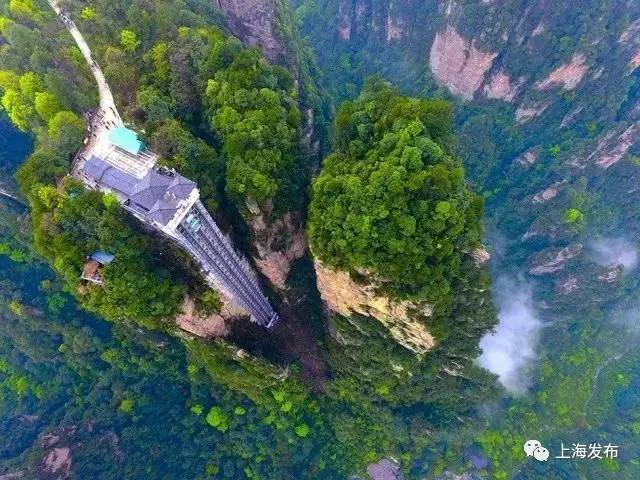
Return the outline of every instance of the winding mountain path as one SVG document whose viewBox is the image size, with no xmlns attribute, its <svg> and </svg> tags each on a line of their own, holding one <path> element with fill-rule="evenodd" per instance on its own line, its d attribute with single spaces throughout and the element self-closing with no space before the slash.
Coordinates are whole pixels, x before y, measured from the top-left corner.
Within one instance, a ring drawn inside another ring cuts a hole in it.
<svg viewBox="0 0 640 480">
<path fill-rule="evenodd" d="M 60 7 L 55 0 L 47 0 L 52 8 L 57 14 L 67 29 L 73 37 L 76 43 L 86 60 L 95 78 L 99 92 L 100 114 L 97 115 L 105 126 L 112 126 L 119 127 L 124 125 L 115 105 L 114 99 L 105 77 L 101 69 L 97 63 L 92 57 L 91 51 L 83 36 L 75 24 L 65 12 Z"/>
</svg>

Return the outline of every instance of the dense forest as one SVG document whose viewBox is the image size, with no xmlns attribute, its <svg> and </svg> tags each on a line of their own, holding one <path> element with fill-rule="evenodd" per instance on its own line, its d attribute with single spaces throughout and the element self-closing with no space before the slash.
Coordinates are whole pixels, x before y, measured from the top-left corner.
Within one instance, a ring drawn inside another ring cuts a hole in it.
<svg viewBox="0 0 640 480">
<path fill-rule="evenodd" d="M 593 0 L 580 3 L 580 9 L 571 3 L 517 0 L 502 2 L 398 2 L 347 0 L 293 1 L 300 28 L 313 47 L 328 91 L 336 102 L 355 98 L 371 74 L 382 74 L 405 92 L 450 100 L 453 105 L 456 148 L 466 169 L 468 181 L 484 196 L 488 246 L 493 255 L 494 296 L 500 310 L 499 337 L 481 344 L 487 350 L 503 341 L 513 343 L 496 361 L 501 380 L 518 393 L 489 406 L 490 428 L 472 434 L 490 460 L 491 468 L 473 473 L 487 478 L 636 478 L 638 438 L 637 357 L 638 294 L 638 137 L 638 2 Z M 550 459 L 546 466 L 528 463 L 517 446 L 537 435 L 558 456 L 560 443 L 611 443 L 621 445 L 620 457 L 608 462 Z M 518 374 L 507 367 L 519 360 L 524 363 Z"/>
<path fill-rule="evenodd" d="M 465 188 L 462 165 L 451 157 L 449 134 L 451 115 L 448 105 L 442 101 L 432 102 L 402 97 L 383 81 L 372 79 L 355 102 L 345 102 L 337 114 L 334 152 L 324 160 L 321 173 L 314 181 L 309 223 L 309 234 L 314 253 L 324 262 L 351 270 L 366 269 L 385 279 L 385 286 L 401 296 L 420 296 L 445 305 L 451 301 L 451 280 L 459 276 L 462 253 L 480 245 L 480 229 L 481 201 Z"/>
<path fill-rule="evenodd" d="M 111 195 L 87 190 L 67 172 L 84 136 L 86 113 L 97 100 L 90 72 L 64 26 L 45 2 L 5 2 L 2 6 L 2 49 L 0 53 L 2 104 L 9 121 L 33 138 L 33 150 L 16 172 L 17 185 L 28 202 L 31 227 L 6 220 L 7 285 L 6 316 L 27 330 L 50 332 L 51 343 L 31 352 L 17 332 L 5 331 L 10 362 L 2 365 L 7 392 L 4 417 L 15 420 L 22 414 L 40 418 L 54 403 L 62 416 L 15 431 L 14 448 L 3 454 L 3 472 L 18 470 L 44 476 L 56 448 L 66 448 L 70 473 L 117 478 L 341 478 L 365 472 L 368 465 L 386 458 L 403 458 L 402 469 L 430 470 L 430 462 L 415 461 L 433 448 L 432 433 L 473 417 L 477 403 L 496 394 L 492 376 L 473 364 L 480 337 L 495 324 L 495 314 L 488 296 L 488 277 L 467 253 L 481 243 L 481 201 L 464 186 L 462 167 L 451 149 L 451 114 L 446 103 L 405 98 L 383 81 L 377 91 L 364 90 L 361 104 L 346 105 L 332 129 L 336 133 L 332 148 L 326 141 L 322 105 L 304 73 L 315 68 L 300 51 L 294 77 L 285 66 L 270 64 L 256 48 L 247 48 L 227 31 L 222 16 L 206 2 L 167 1 L 158 6 L 134 2 L 63 2 L 83 32 L 105 73 L 123 115 L 161 159 L 162 164 L 197 180 L 203 201 L 212 214 L 244 248 L 251 249 L 252 224 L 258 211 L 269 223 L 286 212 L 304 212 L 311 178 L 323 150 L 346 151 L 357 133 L 362 151 L 352 151 L 354 166 L 365 165 L 366 149 L 395 149 L 415 179 L 408 193 L 423 199 L 422 211 L 403 214 L 399 227 L 438 244 L 426 260 L 441 275 L 432 283 L 421 269 L 388 287 L 397 298 L 412 297 L 438 306 L 425 323 L 439 341 L 433 352 L 423 357 L 397 344 L 376 320 L 365 316 L 331 316 L 340 333 L 339 339 L 324 332 L 325 315 L 314 286 L 314 270 L 308 256 L 295 263 L 282 308 L 296 295 L 306 300 L 297 323 L 315 335 L 315 356 L 299 354 L 301 337 L 271 339 L 241 323 L 230 339 L 199 339 L 178 329 L 174 319 L 182 310 L 184 297 L 193 298 L 199 313 L 220 310 L 220 298 L 206 288 L 195 267 L 182 251 L 139 227 Z M 85 284 L 80 278 L 85 258 L 94 251 L 108 251 L 116 259 L 103 268 L 104 287 Z M 171 446 L 166 435 L 199 439 L 174 463 L 156 462 Z M 55 357 L 55 370 L 70 379 L 51 392 L 42 385 L 42 358 Z M 105 463 L 95 460 L 104 441 L 122 461 Z M 374 101 L 370 127 L 355 122 L 367 102 Z M 379 241 L 389 246 L 387 256 L 401 248 L 397 231 Z M 370 356 L 354 356 L 345 340 L 368 345 Z M 155 399 L 160 383 L 170 381 L 176 394 Z M 385 276 L 389 260 L 356 258 L 364 266 L 380 265 Z M 378 208 L 394 208 L 389 220 L 396 223 L 395 198 L 382 197 Z M 71 354 L 93 355 L 79 374 Z M 80 335 L 76 329 L 85 333 L 75 341 L 91 346 L 68 346 L 58 339 Z M 309 141 L 308 114 L 313 110 L 319 120 Z M 337 225 L 327 219 L 311 222 L 310 230 Z M 139 459 L 157 441 L 165 444 L 148 459 Z M 112 390 L 110 395 L 98 394 L 89 408 L 86 403 L 96 389 Z M 11 172 L 23 151 L 13 153 L 5 170 Z M 155 433 L 173 418 L 177 431 Z M 438 211 L 439 223 L 424 224 L 432 211 Z M 330 175 L 331 155 L 317 182 Z M 57 277 L 39 263 L 38 256 L 49 262 Z M 330 265 L 349 268 L 356 266 L 337 262 L 335 252 Z M 445 367 L 457 355 L 456 370 Z M 136 441 L 133 429 L 147 436 Z M 24 287 L 20 279 L 41 287 Z M 98 317 L 82 314 L 76 305 Z M 392 364 L 401 369 L 389 376 Z M 137 444 L 137 455 L 128 453 Z"/>
<path fill-rule="evenodd" d="M 113 92 L 119 112 L 165 165 L 196 181 L 206 208 L 261 275 L 260 282 L 285 321 L 269 334 L 242 318 L 225 320 L 226 336 L 201 338 L 182 329 L 176 320 L 192 300 L 199 319 L 223 312 L 223 297 L 208 287 L 185 252 L 135 222 L 112 195 L 88 190 L 68 173 L 98 99 L 93 75 L 66 28 L 45 0 L 0 0 L 0 185 L 20 198 L 0 200 L 0 459 L 0 474 L 28 478 L 163 478 L 303 479 L 373 478 L 386 468 L 389 478 L 476 479 L 636 479 L 640 474 L 640 370 L 638 366 L 638 147 L 635 141 L 640 71 L 632 58 L 640 12 L 627 1 L 587 1 L 578 15 L 571 4 L 538 5 L 528 0 L 501 2 L 397 2 L 346 0 L 251 1 L 247 19 L 234 1 L 177 0 L 59 1 L 84 35 Z M 552 458 L 576 442 L 620 445 L 619 457 L 600 460 Z M 95 250 L 113 253 L 115 261 L 103 267 L 104 286 L 89 285 L 79 279 L 86 259 Z M 521 444 L 535 437 L 552 451 L 548 463 L 527 459 Z M 289 262 L 277 276 L 264 266 L 275 255 Z M 470 61 L 442 69 L 439 58 L 455 63 L 461 54 Z"/>
</svg>

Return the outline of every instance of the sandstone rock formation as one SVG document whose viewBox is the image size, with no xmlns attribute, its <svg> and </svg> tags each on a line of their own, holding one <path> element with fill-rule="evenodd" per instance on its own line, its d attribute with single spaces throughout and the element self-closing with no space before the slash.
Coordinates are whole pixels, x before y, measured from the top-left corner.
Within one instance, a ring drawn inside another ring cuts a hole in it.
<svg viewBox="0 0 640 480">
<path fill-rule="evenodd" d="M 483 83 L 485 76 L 497 54 L 496 52 L 488 52 L 480 50 L 472 39 L 464 39 L 453 26 L 448 25 L 445 30 L 437 33 L 430 50 L 429 64 L 434 75 L 438 82 L 446 87 L 453 93 L 467 100 L 471 100 L 478 89 Z"/>
<path fill-rule="evenodd" d="M 616 281 L 620 276 L 623 272 L 623 266 L 612 266 L 607 268 L 605 272 L 597 276 L 599 280 L 605 283 L 612 283 Z"/>
<path fill-rule="evenodd" d="M 631 59 L 629 63 L 629 70 L 632 71 L 640 65 L 640 20 L 634 20 L 624 31 L 620 36 L 618 40 L 627 50 L 631 52 Z"/>
<path fill-rule="evenodd" d="M 351 20 L 350 13 L 351 3 L 349 2 L 341 1 L 338 8 L 338 33 L 341 40 L 345 41 L 349 41 L 351 38 Z"/>
<path fill-rule="evenodd" d="M 513 100 L 517 94 L 519 84 L 512 84 L 509 75 L 502 70 L 493 75 L 490 81 L 484 86 L 484 93 L 487 98 L 503 100 L 509 102 Z"/>
<path fill-rule="evenodd" d="M 389 12 L 387 17 L 386 30 L 386 38 L 388 42 L 401 39 L 404 32 L 403 27 L 403 23 L 402 19 L 395 17 Z"/>
<path fill-rule="evenodd" d="M 70 477 L 72 464 L 72 451 L 69 445 L 71 440 L 78 428 L 74 425 L 64 426 L 53 432 L 42 434 L 40 438 L 40 445 L 44 451 L 42 460 L 41 460 L 36 472 L 30 472 L 35 476 L 27 478 L 36 478 L 44 480 L 65 480 Z"/>
<path fill-rule="evenodd" d="M 571 244 L 564 248 L 560 249 L 552 249 L 549 251 L 543 253 L 536 258 L 532 267 L 529 271 L 529 274 L 538 276 L 557 272 L 562 270 L 565 268 L 567 261 L 579 255 L 582 250 L 582 244 L 577 243 L 575 244 Z"/>
<path fill-rule="evenodd" d="M 388 43 L 400 40 L 405 36 L 405 20 L 400 11 L 400 6 L 394 3 L 386 4 L 369 0 L 338 0 L 338 13 L 336 21 L 338 37 L 341 41 L 349 42 L 359 38 L 363 38 L 372 32 Z"/>
<path fill-rule="evenodd" d="M 398 465 L 391 461 L 383 458 L 382 460 L 367 467 L 367 472 L 371 480 L 401 480 L 403 476 Z"/>
<path fill-rule="evenodd" d="M 575 89 L 587 72 L 589 68 L 586 64 L 586 58 L 584 54 L 580 53 L 573 56 L 569 63 L 562 65 L 553 71 L 543 81 L 536 83 L 536 88 L 539 90 L 543 90 L 554 87 L 559 86 L 567 90 Z"/>
<path fill-rule="evenodd" d="M 257 251 L 257 255 L 254 259 L 256 265 L 263 275 L 267 277 L 274 286 L 281 290 L 287 289 L 285 283 L 290 271 L 292 262 L 305 254 L 307 247 L 306 239 L 302 225 L 292 213 L 286 213 L 275 221 L 268 223 L 263 213 L 257 213 L 249 223 L 254 237 L 254 245 Z"/>
<path fill-rule="evenodd" d="M 640 51 L 638 51 L 632 58 L 629 64 L 630 68 L 630 70 L 634 70 L 638 67 L 640 66 Z"/>
<path fill-rule="evenodd" d="M 7 474 L 0 475 L 0 480 L 16 480 L 25 478 L 25 475 L 23 471 L 16 471 L 18 472 L 5 473 Z"/>
<path fill-rule="evenodd" d="M 229 332 L 227 321 L 237 318 L 250 316 L 247 312 L 229 297 L 222 296 L 223 306 L 219 313 L 208 315 L 202 315 L 197 312 L 194 300 L 189 297 L 185 297 L 182 307 L 181 313 L 175 319 L 177 326 L 183 330 L 197 336 L 205 338 L 220 337 L 225 337 Z"/>
<path fill-rule="evenodd" d="M 474 260 L 475 265 L 479 267 L 485 263 L 491 258 L 491 254 L 483 247 L 474 249 L 471 253 L 471 255 Z"/>
<path fill-rule="evenodd" d="M 376 285 L 372 284 L 360 285 L 353 281 L 348 273 L 336 270 L 315 259 L 315 267 L 319 292 L 328 309 L 341 315 L 347 317 L 355 313 L 375 318 L 385 326 L 396 341 L 406 348 L 422 355 L 435 346 L 435 339 L 417 317 L 421 315 L 425 317 L 431 316 L 433 312 L 432 305 L 417 305 L 408 301 L 396 301 L 388 297 L 376 293 Z"/>
<path fill-rule="evenodd" d="M 606 169 L 613 165 L 623 158 L 630 148 L 640 140 L 640 121 L 631 125 L 619 135 L 615 138 L 615 132 L 610 132 L 598 145 L 596 149 L 587 159 L 587 164 L 593 160 L 599 166 Z"/>
<path fill-rule="evenodd" d="M 515 113 L 515 118 L 518 123 L 524 123 L 537 117 L 541 115 L 548 107 L 549 103 L 542 102 L 538 102 L 529 106 L 521 105 L 518 107 Z"/>
<path fill-rule="evenodd" d="M 539 152 L 536 148 L 532 148 L 527 150 L 521 155 L 517 157 L 515 161 L 519 164 L 523 166 L 528 166 L 532 165 L 536 162 L 539 157 Z"/>
<path fill-rule="evenodd" d="M 72 462 L 71 457 L 71 451 L 69 447 L 57 447 L 50 450 L 45 457 L 43 461 L 42 470 L 42 474 L 53 476 L 50 478 L 63 479 L 69 478 L 70 475 Z"/>
<path fill-rule="evenodd" d="M 232 32 L 250 46 L 259 46 L 267 58 L 274 62 L 278 62 L 286 51 L 283 41 L 278 35 L 274 28 L 277 20 L 276 2 L 272 0 L 214 0 L 214 5 L 220 9 L 226 17 L 228 25 Z"/>
<path fill-rule="evenodd" d="M 533 203 L 543 203 L 552 199 L 556 197 L 562 188 L 566 184 L 566 180 L 556 182 L 540 192 L 534 195 L 533 200 L 532 198 Z"/>
<path fill-rule="evenodd" d="M 560 294 L 567 295 L 579 289 L 579 278 L 575 276 L 569 276 L 556 282 L 556 289 Z"/>
</svg>

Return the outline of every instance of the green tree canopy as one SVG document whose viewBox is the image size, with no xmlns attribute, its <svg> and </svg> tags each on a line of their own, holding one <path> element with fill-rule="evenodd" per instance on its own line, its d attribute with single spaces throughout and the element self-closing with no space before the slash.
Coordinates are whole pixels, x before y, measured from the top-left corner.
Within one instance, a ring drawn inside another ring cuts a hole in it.
<svg viewBox="0 0 640 480">
<path fill-rule="evenodd" d="M 135 32 L 125 29 L 121 31 L 120 38 L 122 47 L 128 52 L 132 52 L 138 49 L 141 44 L 141 42 L 138 38 Z"/>
<path fill-rule="evenodd" d="M 255 49 L 238 49 L 238 42 L 220 37 L 211 49 L 204 67 L 211 70 L 211 77 L 208 82 L 205 95 L 212 127 L 220 135 L 227 158 L 227 191 L 238 200 L 251 199 L 262 205 L 279 194 L 277 200 L 290 205 L 296 180 L 296 148 L 301 118 L 295 101 L 292 97 L 294 89 L 290 75 L 281 68 L 269 65 Z"/>
<path fill-rule="evenodd" d="M 59 152 L 63 155 L 72 155 L 78 150 L 82 143 L 85 132 L 85 126 L 83 120 L 71 111 L 60 111 L 53 116 L 49 122 L 48 127 L 48 132 L 50 137 L 54 141 Z"/>
<path fill-rule="evenodd" d="M 367 271 L 382 279 L 392 292 L 402 295 L 413 295 L 434 302 L 447 302 L 450 297 L 452 282 L 459 273 L 463 253 L 479 243 L 481 229 L 479 219 L 482 208 L 481 200 L 466 188 L 461 163 L 449 153 L 451 114 L 445 102 L 403 97 L 385 81 L 375 79 L 369 82 L 358 99 L 344 104 L 337 115 L 335 150 L 325 159 L 322 171 L 314 182 L 309 213 L 308 231 L 314 254 L 327 263 L 352 272 Z"/>
<path fill-rule="evenodd" d="M 34 106 L 37 113 L 45 122 L 49 122 L 56 114 L 62 110 L 62 106 L 57 98 L 54 94 L 47 92 L 39 92 L 35 94 Z"/>
</svg>

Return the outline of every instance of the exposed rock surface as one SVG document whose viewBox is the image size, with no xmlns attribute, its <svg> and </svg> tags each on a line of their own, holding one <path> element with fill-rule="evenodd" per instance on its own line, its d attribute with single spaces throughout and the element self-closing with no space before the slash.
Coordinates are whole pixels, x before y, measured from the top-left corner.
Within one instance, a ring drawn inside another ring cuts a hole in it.
<svg viewBox="0 0 640 480">
<path fill-rule="evenodd" d="M 394 40 L 398 40 L 402 38 L 404 32 L 403 27 L 403 22 L 401 18 L 396 18 L 389 12 L 387 17 L 386 32 L 386 36 L 388 43 Z"/>
<path fill-rule="evenodd" d="M 36 478 L 44 480 L 65 480 L 70 477 L 72 464 L 72 451 L 69 443 L 78 429 L 75 425 L 61 427 L 56 431 L 41 435 L 40 444 L 45 451 L 42 460 L 37 468 L 37 472 L 32 472 Z"/>
<path fill-rule="evenodd" d="M 69 447 L 56 447 L 49 451 L 43 460 L 42 471 L 46 476 L 52 476 L 49 478 L 64 479 L 69 478 L 70 475 L 72 462 L 71 457 L 71 451 Z"/>
<path fill-rule="evenodd" d="M 575 276 L 569 276 L 556 282 L 556 288 L 558 292 L 562 294 L 567 295 L 575 291 L 579 288 L 579 278 Z"/>
<path fill-rule="evenodd" d="M 631 70 L 635 70 L 636 68 L 640 66 L 640 51 L 638 51 L 632 58 L 629 64 Z"/>
<path fill-rule="evenodd" d="M 539 153 L 537 149 L 531 148 L 526 151 L 521 155 L 517 157 L 515 161 L 519 164 L 524 166 L 528 166 L 532 165 L 536 162 L 539 157 Z"/>
<path fill-rule="evenodd" d="M 582 250 L 582 244 L 576 243 L 561 249 L 553 249 L 550 251 L 542 253 L 539 257 L 535 259 L 532 268 L 528 271 L 532 275 L 543 275 L 557 272 L 562 270 L 565 268 L 567 261 L 579 255 Z"/>
<path fill-rule="evenodd" d="M 471 253 L 472 258 L 473 258 L 475 263 L 478 267 L 482 265 L 487 262 L 491 258 L 491 254 L 483 247 L 474 249 Z"/>
<path fill-rule="evenodd" d="M 281 59 L 285 49 L 284 45 L 274 28 L 277 20 L 276 2 L 272 0 L 213 0 L 214 5 L 218 7 L 226 17 L 229 27 L 235 35 L 242 39 L 245 43 L 251 46 L 259 46 L 268 59 L 275 62 Z"/>
<path fill-rule="evenodd" d="M 550 73 L 547 78 L 537 84 L 536 89 L 541 90 L 554 87 L 559 86 L 567 90 L 575 89 L 587 72 L 589 68 L 586 64 L 586 58 L 584 54 L 580 53 L 573 56 L 569 63 L 562 65 Z"/>
<path fill-rule="evenodd" d="M 520 123 L 524 123 L 535 118 L 539 116 L 548 108 L 549 104 L 544 102 L 538 102 L 529 106 L 522 105 L 517 108 L 515 115 L 516 121 Z"/>
<path fill-rule="evenodd" d="M 452 25 L 448 25 L 445 30 L 437 33 L 430 50 L 429 63 L 432 71 L 438 82 L 446 87 L 453 93 L 467 100 L 471 100 L 478 89 L 482 84 L 486 73 L 490 68 L 498 53 L 483 51 L 476 47 L 473 40 L 463 38 Z"/>
<path fill-rule="evenodd" d="M 338 0 L 338 13 L 336 21 L 338 36 L 341 41 L 348 42 L 361 38 L 365 38 L 372 33 L 389 43 L 401 40 L 405 35 L 405 27 L 406 21 L 397 5 L 392 2 L 387 4 L 370 0 Z"/>
<path fill-rule="evenodd" d="M 537 36 L 545 32 L 546 30 L 546 26 L 541 22 L 535 27 L 531 34 L 533 37 Z"/>
<path fill-rule="evenodd" d="M 517 94 L 519 84 L 512 84 L 510 77 L 502 70 L 493 75 L 489 83 L 484 86 L 484 93 L 487 98 L 503 100 L 509 102 L 513 100 Z"/>
<path fill-rule="evenodd" d="M 367 467 L 367 472 L 371 480 L 401 480 L 403 476 L 398 465 L 387 459 L 383 459 L 377 463 L 372 464 Z"/>
<path fill-rule="evenodd" d="M 527 230 L 521 237 L 523 242 L 535 237 L 544 237 L 548 240 L 553 243 L 561 238 L 565 238 L 570 227 L 564 222 L 559 222 L 557 217 L 553 212 L 553 208 L 549 211 L 543 211 L 542 215 L 538 216 Z"/>
<path fill-rule="evenodd" d="M 631 59 L 629 63 L 629 70 L 632 71 L 640 65 L 640 20 L 636 20 L 630 24 L 620 36 L 618 40 L 620 44 L 626 47 L 631 53 Z"/>
<path fill-rule="evenodd" d="M 623 44 L 640 44 L 640 18 L 631 23 L 623 32 L 619 37 L 618 41 Z"/>
<path fill-rule="evenodd" d="M 351 18 L 350 14 L 351 2 L 345 1 L 340 1 L 338 9 L 338 33 L 341 40 L 345 41 L 349 41 L 351 38 Z"/>
<path fill-rule="evenodd" d="M 250 315 L 229 297 L 222 296 L 223 304 L 221 311 L 217 314 L 205 315 L 197 314 L 193 299 L 189 297 L 185 297 L 182 307 L 182 311 L 176 318 L 177 325 L 182 329 L 197 336 L 205 338 L 216 337 L 225 337 L 229 332 L 227 324 L 227 320 L 240 317 L 246 317 Z"/>
<path fill-rule="evenodd" d="M 408 301 L 395 301 L 389 297 L 376 294 L 376 285 L 371 284 L 359 285 L 352 280 L 348 273 L 331 268 L 316 259 L 315 267 L 319 292 L 328 309 L 343 316 L 349 316 L 354 313 L 374 317 L 385 326 L 396 341 L 406 348 L 422 355 L 435 346 L 435 340 L 424 325 L 417 319 L 415 314 L 420 314 L 427 317 L 433 314 L 432 305 L 417 305 Z"/>
<path fill-rule="evenodd" d="M 604 273 L 598 275 L 598 280 L 599 280 L 605 283 L 613 283 L 619 278 L 623 271 L 623 266 L 612 266 L 607 269 Z"/>
<path fill-rule="evenodd" d="M 307 248 L 306 238 L 301 223 L 290 213 L 286 213 L 280 218 L 270 223 L 266 222 L 265 214 L 259 213 L 251 218 L 250 224 L 254 238 L 254 245 L 257 251 L 257 256 L 254 260 L 259 269 L 270 281 L 277 288 L 283 291 L 286 287 L 286 280 L 289 274 L 292 262 L 304 256 Z"/>
<path fill-rule="evenodd" d="M 612 131 L 605 135 L 599 142 L 595 150 L 588 156 L 584 162 L 577 160 L 573 163 L 583 167 L 592 163 L 606 169 L 620 161 L 633 145 L 640 141 L 640 121 L 629 126 L 621 133 Z"/>
<path fill-rule="evenodd" d="M 566 181 L 560 181 L 554 183 L 545 189 L 538 193 L 534 195 L 533 199 L 533 203 L 543 203 L 552 199 L 556 197 L 562 188 L 566 183 Z"/>
<path fill-rule="evenodd" d="M 568 126 L 572 124 L 574 120 L 579 114 L 583 112 L 584 109 L 582 105 L 566 114 L 562 121 L 560 125 L 563 128 Z"/>
</svg>

